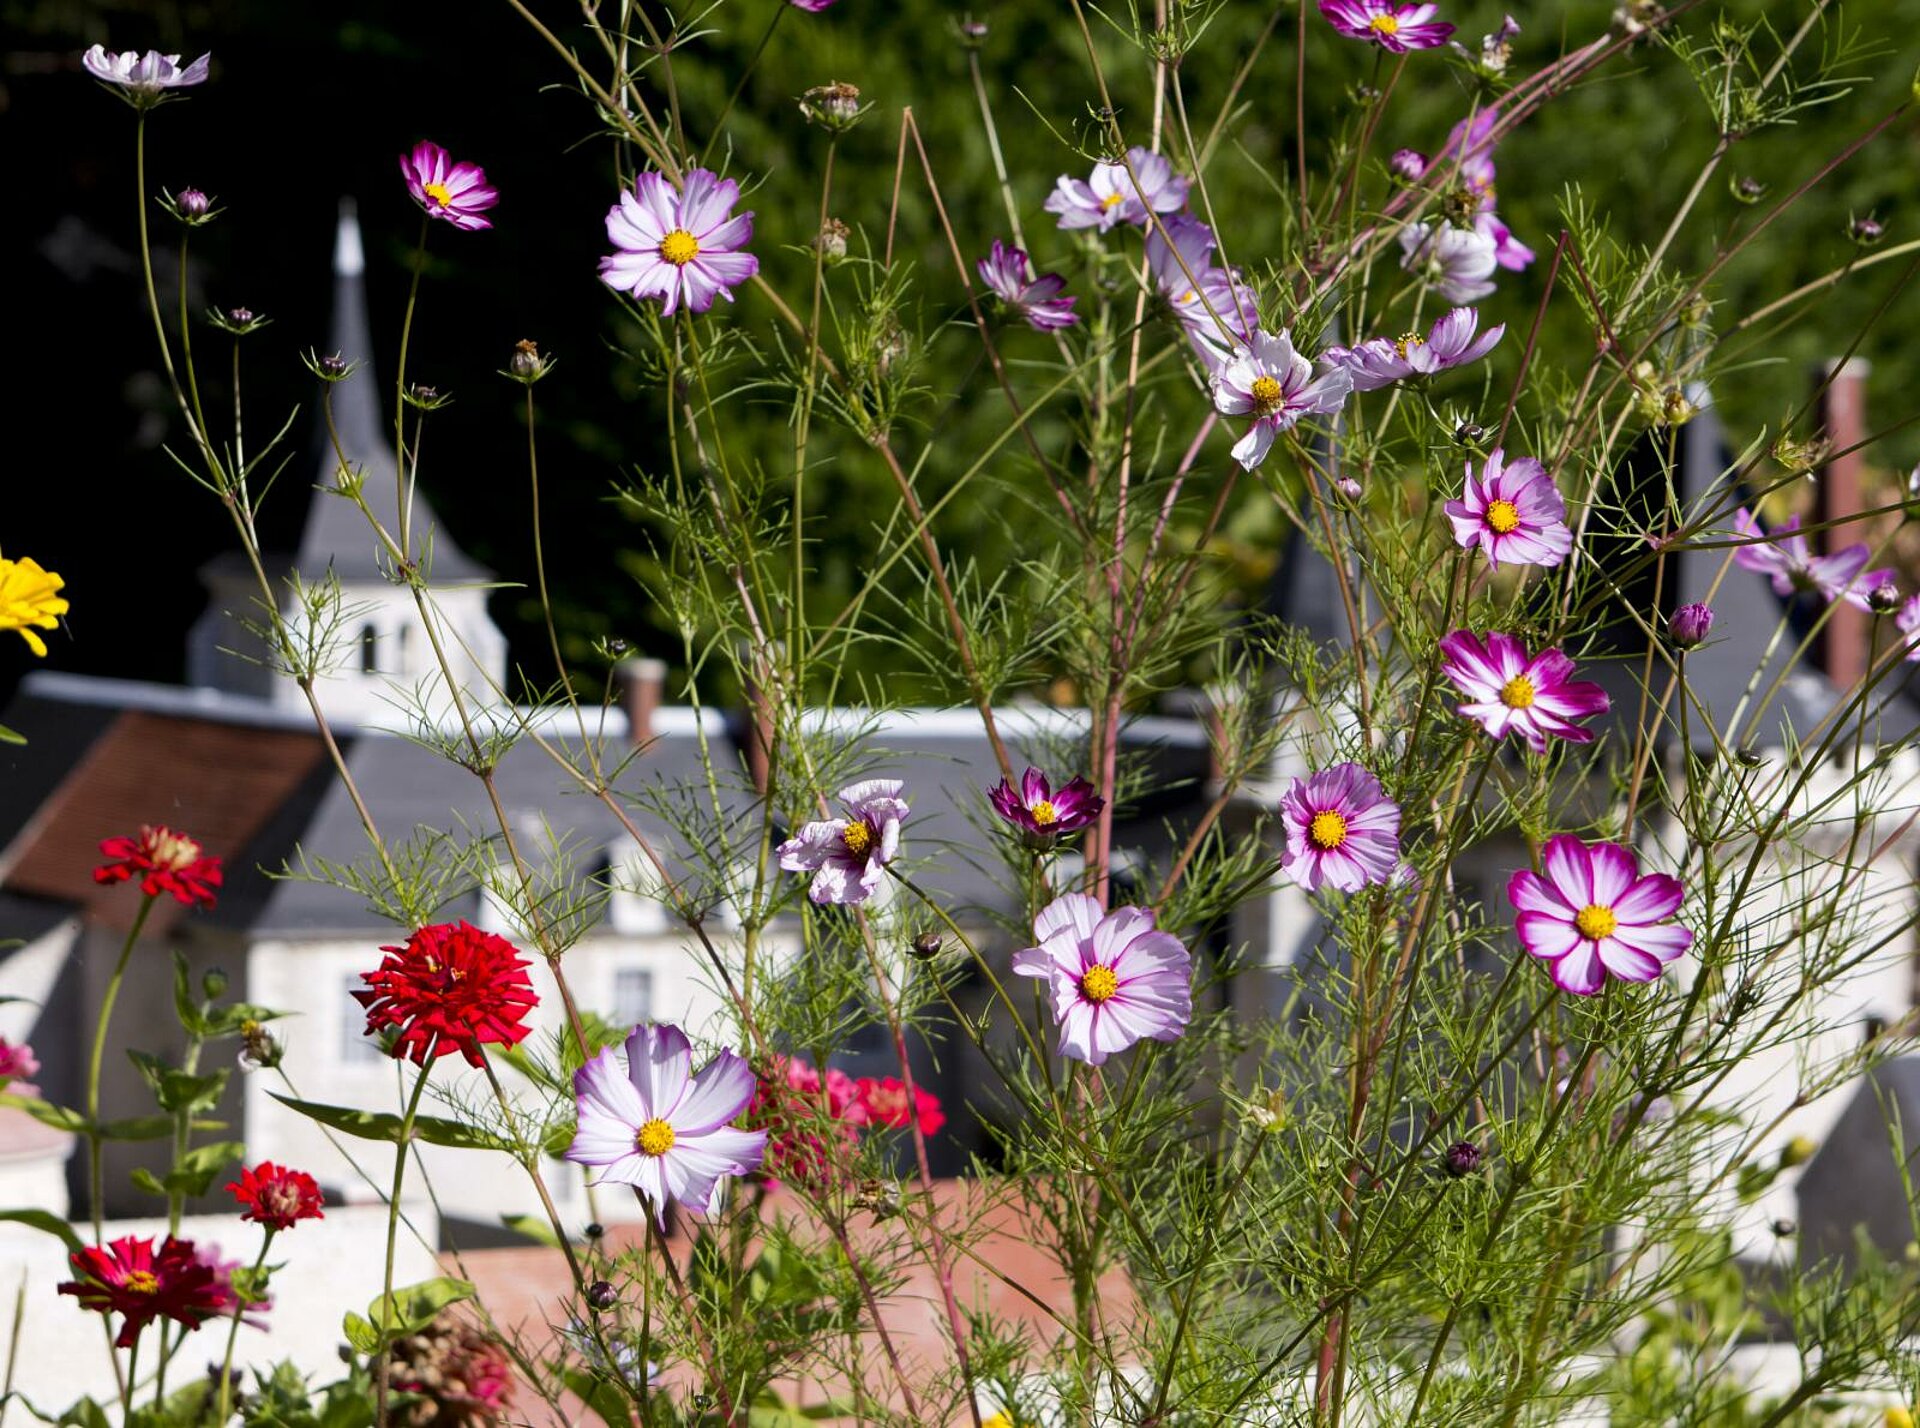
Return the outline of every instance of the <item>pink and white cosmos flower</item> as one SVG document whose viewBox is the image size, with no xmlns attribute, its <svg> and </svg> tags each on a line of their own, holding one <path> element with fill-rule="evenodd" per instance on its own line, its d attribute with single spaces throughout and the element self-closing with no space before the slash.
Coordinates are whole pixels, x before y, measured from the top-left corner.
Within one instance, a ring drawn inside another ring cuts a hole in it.
<svg viewBox="0 0 1920 1428">
<path fill-rule="evenodd" d="M 1747 509 L 1741 508 L 1735 514 L 1736 533 L 1755 542 L 1734 549 L 1734 560 L 1740 567 L 1769 577 L 1775 594 L 1785 597 L 1798 593 L 1812 593 L 1827 601 L 1841 599 L 1860 608 L 1868 609 L 1867 594 L 1876 586 L 1893 578 L 1892 570 L 1862 571 L 1872 554 L 1869 545 L 1860 542 L 1832 554 L 1815 555 L 1805 535 L 1799 532 L 1800 517 L 1792 516 L 1768 533 Z"/>
<path fill-rule="evenodd" d="M 1320 0 L 1319 7 L 1322 14 L 1342 36 L 1376 44 L 1391 53 L 1402 54 L 1415 50 L 1433 48 L 1445 43 L 1455 28 L 1452 24 L 1431 20 L 1439 7 L 1433 4 L 1395 4 L 1388 0 Z"/>
<path fill-rule="evenodd" d="M 1209 225 L 1185 215 L 1175 215 L 1149 227 L 1144 251 L 1154 283 L 1209 373 L 1217 371 L 1237 346 L 1247 343 L 1257 329 L 1258 305 L 1256 296 L 1237 270 L 1217 266 L 1211 261 L 1216 239 Z"/>
<path fill-rule="evenodd" d="M 1246 469 L 1251 470 L 1263 462 L 1276 436 L 1309 415 L 1328 415 L 1338 411 L 1352 392 L 1352 378 L 1345 368 L 1334 366 L 1315 377 L 1313 363 L 1296 351 L 1286 330 L 1274 335 L 1257 330 L 1249 343 L 1239 349 L 1214 373 L 1211 385 L 1215 408 L 1225 415 L 1253 417 L 1253 423 L 1230 453 Z"/>
<path fill-rule="evenodd" d="M 809 896 L 814 903 L 857 904 L 871 896 L 882 883 L 885 867 L 897 856 L 902 822 L 909 812 L 902 781 L 878 779 L 860 782 L 842 789 L 837 796 L 848 814 L 845 818 L 809 822 L 775 850 L 783 870 L 814 872 Z"/>
<path fill-rule="evenodd" d="M 1499 251 L 1493 238 L 1475 229 L 1420 223 L 1406 226 L 1398 236 L 1403 251 L 1402 268 L 1424 280 L 1444 301 L 1456 304 L 1472 303 L 1493 293 L 1496 286 L 1490 279 L 1499 265 Z"/>
<path fill-rule="evenodd" d="M 1477 721 L 1496 740 L 1510 733 L 1520 733 L 1535 754 L 1545 754 L 1550 736 L 1581 745 L 1590 742 L 1595 735 L 1575 722 L 1606 712 L 1611 702 L 1598 684 L 1573 679 L 1574 662 L 1555 648 L 1530 657 L 1523 642 L 1502 632 L 1491 632 L 1484 639 L 1462 629 L 1445 636 L 1439 643 L 1445 657 L 1440 669 L 1468 698 L 1456 711 Z"/>
<path fill-rule="evenodd" d="M 399 167 L 413 200 L 432 218 L 443 220 L 464 231 L 479 231 L 491 228 L 491 221 L 479 215 L 498 204 L 499 192 L 487 182 L 483 168 L 470 162 L 454 162 L 445 149 L 429 141 L 421 141 L 409 153 L 399 157 Z"/>
<path fill-rule="evenodd" d="M 1587 844 L 1568 834 L 1549 839 L 1542 853 L 1543 874 L 1526 869 L 1515 872 L 1509 882 L 1508 897 L 1517 911 L 1516 933 L 1529 954 L 1549 963 L 1549 973 L 1561 989 L 1580 996 L 1599 992 L 1607 975 L 1629 982 L 1651 982 L 1690 946 L 1694 933 L 1669 921 L 1684 901 L 1684 885 L 1665 873 L 1640 874 L 1636 857 L 1628 847 L 1611 843 Z"/>
<path fill-rule="evenodd" d="M 626 1038 L 624 1064 L 614 1048 L 608 1047 L 574 1074 L 578 1119 L 575 1137 L 564 1158 L 600 1171 L 595 1183 L 632 1184 L 663 1226 L 668 1199 L 710 1215 L 718 1208 L 726 1180 L 756 1170 L 764 1155 L 767 1132 L 743 1130 L 728 1124 L 748 1108 L 757 1084 L 749 1064 L 730 1050 L 721 1050 L 697 1076 L 691 1070 L 691 1045 L 683 1032 L 673 1025 L 640 1025 Z"/>
<path fill-rule="evenodd" d="M 82 55 L 82 65 L 93 77 L 123 91 L 122 97 L 137 108 L 146 109 L 170 96 L 167 91 L 199 85 L 208 78 L 211 54 L 204 54 L 186 66 L 180 66 L 180 54 L 162 54 L 156 51 L 108 52 L 101 44 L 95 44 Z"/>
<path fill-rule="evenodd" d="M 1445 503 L 1444 510 L 1453 526 L 1456 541 L 1465 548 L 1479 546 L 1496 569 L 1501 562 L 1549 567 L 1559 565 L 1572 548 L 1572 534 L 1565 522 L 1566 504 L 1553 480 L 1536 458 L 1521 458 L 1506 466 L 1502 448 L 1489 453 L 1477 478 L 1469 461 L 1462 497 Z"/>
<path fill-rule="evenodd" d="M 1920 661 L 1920 592 L 1905 601 L 1895 617 L 1895 624 L 1905 641 L 1906 646 L 1905 659 L 1909 661 Z"/>
<path fill-rule="evenodd" d="M 603 282 L 636 298 L 660 300 L 662 315 L 672 315 L 682 305 L 694 313 L 708 312 L 717 296 L 733 301 L 733 289 L 758 274 L 758 258 L 741 250 L 752 237 L 754 212 L 731 213 L 739 198 L 739 184 L 703 168 L 688 169 L 680 192 L 662 175 L 648 171 L 636 176 L 633 192 L 624 192 L 606 215 L 606 233 L 617 251 L 601 259 L 599 270 Z"/>
<path fill-rule="evenodd" d="M 1282 870 L 1312 893 L 1324 885 L 1343 892 L 1356 892 L 1370 884 L 1385 884 L 1393 880 L 1402 867 L 1399 841 L 1400 807 L 1385 795 L 1377 779 L 1359 763 L 1346 762 L 1293 781 L 1279 803 L 1286 834 L 1286 849 L 1281 860 Z"/>
<path fill-rule="evenodd" d="M 1039 945 L 1015 952 L 1011 966 L 1014 974 L 1045 979 L 1058 1026 L 1060 1054 L 1096 1066 L 1144 1038 L 1170 1042 L 1180 1037 L 1191 1017 L 1191 957 L 1185 946 L 1171 934 L 1156 929 L 1150 909 L 1126 906 L 1104 914 L 1096 898 L 1070 892 L 1040 910 L 1033 928 Z"/>
<path fill-rule="evenodd" d="M 1063 229 L 1097 228 L 1102 234 L 1120 223 L 1146 224 L 1148 212 L 1176 213 L 1185 205 L 1190 181 L 1174 172 L 1171 162 L 1164 156 L 1139 146 L 1128 149 L 1127 163 L 1097 163 L 1087 180 L 1060 175 L 1054 192 L 1045 200 L 1044 209 L 1059 216 L 1058 226 Z"/>
<path fill-rule="evenodd" d="M 1370 391 L 1411 376 L 1426 376 L 1482 359 L 1504 337 L 1504 324 L 1499 324 L 1482 334 L 1477 333 L 1479 312 L 1473 307 L 1458 307 L 1436 321 L 1425 338 L 1412 331 L 1398 339 L 1373 338 L 1351 348 L 1331 347 L 1323 354 L 1326 360 L 1346 368 L 1352 376 L 1355 391 Z"/>
</svg>

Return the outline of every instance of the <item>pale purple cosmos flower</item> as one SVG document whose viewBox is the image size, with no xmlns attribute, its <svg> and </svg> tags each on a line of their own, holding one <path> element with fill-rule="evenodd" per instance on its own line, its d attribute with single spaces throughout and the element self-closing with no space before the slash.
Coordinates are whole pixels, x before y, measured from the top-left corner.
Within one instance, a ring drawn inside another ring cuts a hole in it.
<svg viewBox="0 0 1920 1428">
<path fill-rule="evenodd" d="M 830 8 L 838 0 L 789 0 L 790 4 L 794 7 L 810 13 L 820 13 Z"/>
<path fill-rule="evenodd" d="M 1355 391 L 1370 391 L 1413 375 L 1425 376 L 1482 359 L 1504 336 L 1504 324 L 1498 325 L 1479 335 L 1477 309 L 1461 306 L 1436 321 L 1425 338 L 1412 331 L 1398 339 L 1374 338 L 1351 348 L 1329 348 L 1323 355 L 1328 362 L 1345 367 L 1351 373 Z"/>
<path fill-rule="evenodd" d="M 497 205 L 499 194 L 487 181 L 482 167 L 468 162 L 454 162 L 445 149 L 429 141 L 422 141 L 408 154 L 399 157 L 399 167 L 413 200 L 431 217 L 445 221 L 464 231 L 487 230 L 493 225 L 480 213 Z"/>
<path fill-rule="evenodd" d="M 1607 712 L 1610 700 L 1598 684 L 1573 679 L 1575 663 L 1558 648 L 1530 656 L 1521 640 L 1500 632 L 1491 632 L 1484 639 L 1462 629 L 1443 637 L 1439 646 L 1445 657 L 1440 671 L 1467 696 L 1456 712 L 1475 720 L 1495 739 L 1518 732 L 1536 755 L 1546 753 L 1549 736 L 1580 744 L 1591 742 L 1594 733 L 1574 722 Z"/>
<path fill-rule="evenodd" d="M 758 273 L 758 258 L 740 250 L 752 237 L 754 212 L 731 213 L 740 196 L 738 184 L 701 167 L 686 171 L 682 192 L 657 172 L 637 174 L 632 192 L 624 192 L 606 215 L 606 231 L 617 251 L 599 262 L 602 281 L 637 298 L 660 299 L 663 315 L 670 315 L 683 305 L 695 314 L 709 311 L 717 295 L 733 301 L 733 289 Z"/>
<path fill-rule="evenodd" d="M 1227 360 L 1235 345 L 1248 342 L 1256 329 L 1258 308 L 1255 294 L 1235 270 L 1215 266 L 1211 260 L 1216 238 L 1208 225 L 1183 214 L 1149 226 L 1144 250 L 1156 287 L 1211 375 Z"/>
<path fill-rule="evenodd" d="M 1399 840 L 1400 807 L 1385 796 L 1376 778 L 1358 763 L 1346 762 L 1315 773 L 1308 779 L 1295 778 L 1279 803 L 1286 832 L 1286 849 L 1281 860 L 1282 870 L 1312 893 L 1324 884 L 1343 892 L 1355 892 L 1368 885 L 1392 882 L 1401 867 Z"/>
<path fill-rule="evenodd" d="M 170 97 L 169 91 L 197 85 L 207 80 L 211 54 L 205 54 L 182 68 L 179 54 L 162 54 L 156 51 L 107 52 L 103 45 L 95 44 L 81 56 L 83 67 L 97 79 L 122 91 L 122 97 L 139 109 L 146 109 Z"/>
<path fill-rule="evenodd" d="M 1417 151 L 1403 148 L 1394 152 L 1389 161 L 1389 170 L 1394 178 L 1404 183 L 1417 183 L 1423 178 L 1429 166 L 1429 160 Z"/>
<path fill-rule="evenodd" d="M 1669 621 L 1669 634 L 1673 644 L 1680 649 L 1691 649 L 1703 643 L 1709 635 L 1715 620 L 1715 613 L 1709 605 L 1697 602 L 1684 605 L 1674 611 Z"/>
<path fill-rule="evenodd" d="M 1006 310 L 1021 317 L 1037 331 L 1054 331 L 1074 325 L 1079 320 L 1072 310 L 1075 298 L 1060 296 L 1066 280 L 1058 274 L 1048 274 L 1035 279 L 1028 254 L 995 238 L 988 257 L 977 261 L 977 270 L 983 282 L 995 295 Z"/>
<path fill-rule="evenodd" d="M 1512 271 L 1522 271 L 1536 260 L 1534 251 L 1514 238 L 1510 228 L 1489 209 L 1478 214 L 1475 219 L 1474 231 L 1492 244 L 1495 263 L 1500 267 Z"/>
<path fill-rule="evenodd" d="M 1137 190 L 1126 163 L 1097 163 L 1087 181 L 1062 175 L 1044 205 L 1046 211 L 1059 215 L 1058 227 L 1065 229 L 1094 227 L 1104 233 L 1120 223 L 1145 224 L 1148 212 L 1175 213 L 1186 203 L 1189 181 L 1175 173 L 1167 157 L 1138 146 L 1128 149 L 1128 162 L 1140 182 Z"/>
<path fill-rule="evenodd" d="M 1459 178 L 1478 195 L 1481 207 L 1492 207 L 1496 172 L 1493 159 L 1494 143 L 1492 133 L 1501 116 L 1497 105 L 1476 110 L 1470 121 L 1464 119 L 1455 124 L 1435 161 L 1457 159 Z"/>
<path fill-rule="evenodd" d="M 1144 1038 L 1171 1042 L 1179 1037 L 1191 1018 L 1191 957 L 1186 947 L 1173 935 L 1156 929 L 1150 909 L 1124 906 L 1104 915 L 1096 898 L 1069 892 L 1040 910 L 1033 931 L 1039 945 L 1015 952 L 1010 966 L 1014 974 L 1045 979 L 1060 1033 L 1059 1054 L 1096 1066 Z"/>
<path fill-rule="evenodd" d="M 1552 979 L 1565 991 L 1582 996 L 1599 992 L 1608 974 L 1630 983 L 1652 981 L 1688 948 L 1694 936 L 1689 929 L 1668 923 L 1684 900 L 1684 887 L 1677 879 L 1662 873 L 1641 874 L 1632 850 L 1610 842 L 1589 845 L 1568 834 L 1549 838 L 1542 855 L 1543 875 L 1526 868 L 1512 874 L 1507 895 L 1518 912 L 1515 931 L 1529 954 L 1548 962 Z"/>
<path fill-rule="evenodd" d="M 1895 625 L 1905 639 L 1906 645 L 1905 660 L 1910 661 L 1920 661 L 1920 593 L 1908 598 L 1895 616 Z"/>
<path fill-rule="evenodd" d="M 1025 771 L 1018 792 L 1006 778 L 988 793 L 992 804 L 1001 817 L 1022 831 L 1027 841 L 1048 847 L 1059 836 L 1088 827 L 1097 817 L 1106 804 L 1085 778 L 1076 776 L 1055 793 L 1046 775 L 1030 765 Z"/>
<path fill-rule="evenodd" d="M 1768 534 L 1750 513 L 1743 507 L 1735 513 L 1736 533 L 1757 543 L 1735 547 L 1733 560 L 1745 569 L 1768 576 L 1775 594 L 1785 597 L 1798 593 L 1814 593 L 1827 602 L 1838 598 L 1864 609 L 1868 608 L 1867 591 L 1893 575 L 1888 569 L 1861 573 L 1871 555 L 1869 546 L 1860 542 L 1832 554 L 1814 555 L 1806 536 L 1799 532 L 1800 518 L 1794 514 Z"/>
<path fill-rule="evenodd" d="M 1455 28 L 1452 24 L 1431 20 L 1439 7 L 1432 4 L 1395 4 L 1388 0 L 1320 0 L 1319 8 L 1323 16 L 1344 36 L 1377 44 L 1397 55 L 1444 44 Z"/>
<path fill-rule="evenodd" d="M 1477 480 L 1471 462 L 1467 463 L 1463 496 L 1445 503 L 1444 510 L 1453 526 L 1456 541 L 1466 549 L 1478 545 L 1495 568 L 1503 561 L 1520 565 L 1558 566 L 1572 548 L 1572 535 L 1565 522 L 1566 504 L 1551 476 L 1537 459 L 1527 457 L 1504 465 L 1504 450 L 1497 448 L 1488 454 Z"/>
<path fill-rule="evenodd" d="M 1475 229 L 1419 224 L 1408 225 L 1399 235 L 1403 251 L 1402 268 L 1421 278 L 1445 300 L 1455 304 L 1471 303 L 1492 293 L 1496 286 L 1490 279 L 1499 263 L 1497 249 L 1493 239 Z"/>
<path fill-rule="evenodd" d="M 767 1132 L 742 1130 L 728 1124 L 749 1107 L 757 1082 L 744 1059 L 724 1048 L 698 1075 L 691 1073 L 691 1045 L 683 1032 L 674 1025 L 639 1025 L 625 1040 L 625 1065 L 611 1046 L 574 1073 L 578 1127 L 564 1158 L 600 1171 L 595 1183 L 622 1183 L 634 1186 L 664 1228 L 667 1199 L 709 1214 L 717 1210 L 726 1179 L 758 1169 L 764 1153 Z"/>
<path fill-rule="evenodd" d="M 783 870 L 814 872 L 809 896 L 816 903 L 858 904 L 872 895 L 882 883 L 885 866 L 897 856 L 902 821 L 909 813 L 902 781 L 881 779 L 863 781 L 842 789 L 837 795 L 848 817 L 806 823 L 796 835 L 775 849 Z"/>
<path fill-rule="evenodd" d="M 1230 416 L 1253 416 L 1252 425 L 1230 453 L 1245 469 L 1252 470 L 1264 460 L 1276 435 L 1291 428 L 1307 415 L 1337 413 L 1352 391 L 1352 378 L 1344 368 L 1333 367 L 1315 378 L 1312 363 L 1294 349 L 1287 331 L 1272 335 L 1257 330 L 1248 344 L 1237 349 L 1212 377 L 1212 394 L 1217 411 Z"/>
</svg>

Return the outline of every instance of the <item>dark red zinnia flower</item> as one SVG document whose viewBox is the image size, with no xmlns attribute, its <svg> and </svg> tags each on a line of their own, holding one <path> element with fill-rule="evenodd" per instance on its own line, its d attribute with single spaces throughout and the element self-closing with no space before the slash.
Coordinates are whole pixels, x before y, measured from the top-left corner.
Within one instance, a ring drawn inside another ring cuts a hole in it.
<svg viewBox="0 0 1920 1428">
<path fill-rule="evenodd" d="M 920 1132 L 926 1136 L 936 1132 L 945 1124 L 945 1116 L 936 1096 L 916 1084 L 910 1103 L 905 1083 L 900 1078 L 882 1078 L 861 1078 L 857 1084 L 858 1096 L 869 1124 L 893 1128 L 903 1128 L 909 1125 L 910 1119 L 917 1120 Z"/>
<path fill-rule="evenodd" d="M 79 1250 L 69 1257 L 78 1279 L 57 1285 L 58 1293 L 74 1295 L 83 1307 L 97 1312 L 122 1314 L 123 1322 L 114 1344 L 120 1348 L 131 1348 L 146 1325 L 159 1317 L 169 1318 L 191 1330 L 232 1307 L 232 1294 L 213 1267 L 198 1256 L 192 1243 L 168 1236 L 156 1253 L 153 1240 L 128 1236 L 103 1246 Z"/>
<path fill-rule="evenodd" d="M 143 825 L 137 838 L 119 837 L 104 839 L 99 845 L 100 852 L 112 861 L 93 870 L 95 883 L 112 884 L 139 877 L 142 892 L 151 898 L 167 892 L 185 907 L 200 903 L 211 909 L 223 878 L 220 858 L 203 855 L 199 842 L 164 826 Z"/>
<path fill-rule="evenodd" d="M 525 970 L 529 964 L 507 940 L 462 921 L 419 928 L 403 946 L 385 946 L 381 950 L 388 954 L 378 970 L 362 975 L 369 988 L 351 994 L 368 1010 L 367 1035 L 389 1028 L 401 1028 L 390 1054 L 419 1064 L 458 1051 L 475 1067 L 484 1065 L 483 1044 L 515 1045 L 530 1033 L 523 1020 L 538 1001 Z"/>
<path fill-rule="evenodd" d="M 280 1166 L 268 1161 L 243 1171 L 240 1179 L 224 1186 L 243 1207 L 241 1218 L 265 1225 L 277 1231 L 290 1229 L 298 1220 L 323 1218 L 323 1198 L 315 1179 L 307 1173 Z"/>
<path fill-rule="evenodd" d="M 1017 792 L 1006 779 L 988 793 L 998 814 L 1019 829 L 1028 842 L 1047 847 L 1058 837 L 1086 827 L 1096 819 L 1105 805 L 1086 779 L 1076 776 L 1055 794 L 1045 774 L 1030 766 L 1026 769 Z"/>
</svg>

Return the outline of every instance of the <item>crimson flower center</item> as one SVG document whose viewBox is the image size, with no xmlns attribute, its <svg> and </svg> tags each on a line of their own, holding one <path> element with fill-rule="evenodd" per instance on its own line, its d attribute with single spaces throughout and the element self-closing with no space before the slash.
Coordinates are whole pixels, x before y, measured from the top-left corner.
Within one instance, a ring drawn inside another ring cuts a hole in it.
<svg viewBox="0 0 1920 1428">
<path fill-rule="evenodd" d="M 1496 533 L 1505 535 L 1512 532 L 1518 528 L 1521 522 L 1517 506 L 1512 502 L 1501 498 L 1490 503 L 1485 514 L 1486 524 Z"/>
<path fill-rule="evenodd" d="M 1505 683 L 1500 692 L 1501 702 L 1508 708 L 1517 710 L 1527 708 L 1534 704 L 1536 697 L 1536 691 L 1533 683 L 1525 674 L 1514 676 Z"/>
<path fill-rule="evenodd" d="M 1081 979 L 1081 991 L 1088 1001 L 1099 1004 L 1113 997 L 1118 992 L 1118 977 L 1110 967 L 1096 964 L 1085 971 Z"/>
<path fill-rule="evenodd" d="M 148 1295 L 156 1294 L 160 1287 L 159 1280 L 154 1273 L 144 1270 L 136 1270 L 127 1274 L 122 1283 L 123 1288 L 131 1292 Z"/>
<path fill-rule="evenodd" d="M 872 830 L 865 821 L 848 822 L 841 834 L 842 841 L 848 852 L 856 856 L 864 856 L 872 845 L 873 839 Z"/>
<path fill-rule="evenodd" d="M 1324 851 L 1332 851 L 1342 846 L 1348 837 L 1348 827 L 1346 818 L 1335 810 L 1324 810 L 1315 814 L 1309 826 L 1308 837 L 1314 846 Z"/>
<path fill-rule="evenodd" d="M 641 1153 L 651 1157 L 663 1156 L 675 1144 L 676 1134 L 672 1126 L 663 1119 L 653 1118 L 640 1125 L 635 1137 L 635 1146 Z"/>
<path fill-rule="evenodd" d="M 1058 811 L 1051 801 L 1042 799 L 1033 804 L 1029 809 L 1030 815 L 1036 824 L 1043 826 L 1051 825 L 1058 821 Z"/>
<path fill-rule="evenodd" d="M 1617 917 L 1610 907 L 1589 903 L 1578 912 L 1574 920 L 1575 929 L 1584 937 L 1596 942 L 1614 933 L 1618 925 Z"/>
<path fill-rule="evenodd" d="M 663 260 L 676 266 L 685 266 L 698 256 L 700 248 L 697 238 L 690 232 L 682 228 L 677 228 L 666 234 L 658 244 L 658 252 Z"/>
<path fill-rule="evenodd" d="M 452 201 L 452 196 L 449 190 L 445 185 L 436 182 L 423 184 L 423 191 L 443 209 L 449 207 Z"/>
</svg>

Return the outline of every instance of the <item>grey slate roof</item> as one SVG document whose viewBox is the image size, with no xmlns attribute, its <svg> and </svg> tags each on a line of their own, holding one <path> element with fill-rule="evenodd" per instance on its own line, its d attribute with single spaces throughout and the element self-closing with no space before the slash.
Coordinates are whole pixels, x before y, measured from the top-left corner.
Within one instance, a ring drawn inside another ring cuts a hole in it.
<svg viewBox="0 0 1920 1428">
<path fill-rule="evenodd" d="M 1802 1175 L 1797 1187 L 1801 1253 L 1807 1265 L 1835 1256 L 1851 1260 L 1856 1230 L 1862 1228 L 1881 1253 L 1898 1261 L 1915 1237 L 1899 1166 L 1895 1162 L 1890 1125 L 1896 1117 L 1905 1137 L 1904 1156 L 1909 1174 L 1920 1174 L 1914 1162 L 1920 1154 L 1920 1056 L 1906 1056 L 1887 1062 L 1860 1080 L 1849 1103 Z"/>
</svg>

